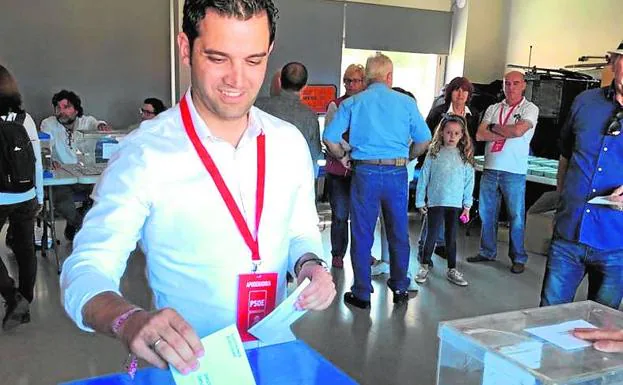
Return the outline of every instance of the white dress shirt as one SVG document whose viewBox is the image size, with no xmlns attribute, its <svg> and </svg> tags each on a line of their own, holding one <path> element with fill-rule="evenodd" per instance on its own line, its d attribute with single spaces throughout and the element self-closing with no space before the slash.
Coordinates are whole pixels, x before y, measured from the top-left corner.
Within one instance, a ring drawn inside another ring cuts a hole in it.
<svg viewBox="0 0 623 385">
<path fill-rule="evenodd" d="M 98 124 L 105 124 L 105 121 L 100 121 L 92 116 L 84 115 L 76 118 L 71 143 L 70 143 L 65 126 L 60 123 L 55 116 L 51 116 L 43 120 L 41 124 L 41 131 L 51 135 L 52 155 L 53 159 L 63 164 L 76 164 L 78 160 L 76 152 L 78 149 L 82 152 L 94 151 L 95 143 L 92 139 L 86 139 L 84 134 L 80 131 L 97 131 Z"/>
<path fill-rule="evenodd" d="M 23 124 L 25 128 L 32 144 L 35 157 L 35 187 L 28 191 L 21 193 L 0 193 L 0 205 L 5 205 L 21 203 L 36 197 L 39 204 L 43 204 L 43 198 L 44 194 L 43 185 L 43 172 L 40 143 L 35 123 L 31 116 L 27 112 Z M 13 121 L 17 118 L 17 113 L 9 113 L 8 115 L 0 116 L 0 119 L 7 121 Z"/>
<path fill-rule="evenodd" d="M 137 240 L 146 256 L 148 281 L 153 293 L 156 308 L 173 307 L 188 321 L 201 337 L 236 322 L 238 274 L 252 272 L 251 253 L 218 191 L 184 130 L 179 105 L 142 124 L 122 142 L 120 150 L 113 156 L 93 193 L 95 203 L 86 216 L 82 228 L 75 238 L 73 254 L 65 261 L 61 278 L 62 297 L 67 314 L 84 330 L 90 330 L 82 321 L 82 308 L 93 296 L 106 291 L 119 292 L 119 283 L 129 255 L 135 249 Z M 237 148 L 214 136 L 198 114 L 188 91 L 186 96 L 198 136 L 212 157 L 253 233 L 255 218 L 257 163 L 257 137 L 262 131 L 266 136 L 266 176 L 264 209 L 259 231 L 259 244 L 262 261 L 257 272 L 278 272 L 277 304 L 286 296 L 286 270 L 293 271 L 295 262 L 308 251 L 322 257 L 322 247 L 314 198 L 313 170 L 306 141 L 295 127 L 254 107 L 250 111 L 249 126 Z"/>
</svg>

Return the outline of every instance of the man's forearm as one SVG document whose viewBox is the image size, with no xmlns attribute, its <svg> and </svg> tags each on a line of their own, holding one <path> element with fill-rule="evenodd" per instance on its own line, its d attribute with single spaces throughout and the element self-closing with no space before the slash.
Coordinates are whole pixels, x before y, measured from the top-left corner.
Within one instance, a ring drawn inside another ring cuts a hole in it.
<svg viewBox="0 0 623 385">
<path fill-rule="evenodd" d="M 112 324 L 115 319 L 135 306 L 128 302 L 124 298 L 113 292 L 105 292 L 99 294 L 88 301 L 82 309 L 83 321 L 85 325 L 91 327 L 97 332 L 111 336 L 114 336 L 111 328 Z"/>
<path fill-rule="evenodd" d="M 344 157 L 346 153 L 346 152 L 339 143 L 334 143 L 327 140 L 324 140 L 325 145 L 326 145 L 329 152 L 334 158 L 340 159 Z"/>
<path fill-rule="evenodd" d="M 412 143 L 410 147 L 409 155 L 409 159 L 414 159 L 418 157 L 424 153 L 428 148 L 430 143 L 431 142 L 428 141 L 415 144 L 417 143 Z"/>
<path fill-rule="evenodd" d="M 556 191 L 560 193 L 562 190 L 564 183 L 568 166 L 568 159 L 562 156 L 560 156 L 559 160 L 559 164 L 557 174 L 557 186 Z"/>
</svg>

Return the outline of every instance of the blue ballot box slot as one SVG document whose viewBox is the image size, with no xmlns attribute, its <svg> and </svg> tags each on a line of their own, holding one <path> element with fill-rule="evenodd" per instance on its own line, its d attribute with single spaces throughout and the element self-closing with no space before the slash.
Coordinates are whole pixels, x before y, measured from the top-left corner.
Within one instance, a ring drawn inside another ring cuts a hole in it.
<svg viewBox="0 0 623 385">
<path fill-rule="evenodd" d="M 287 343 L 254 349 L 247 350 L 247 354 L 257 385 L 322 385 L 326 384 L 337 385 L 356 385 L 357 383 L 300 340 Z M 65 383 L 65 385 L 176 385 L 170 371 L 153 368 L 146 368 L 138 371 L 133 382 L 127 374 L 122 373 Z"/>
</svg>

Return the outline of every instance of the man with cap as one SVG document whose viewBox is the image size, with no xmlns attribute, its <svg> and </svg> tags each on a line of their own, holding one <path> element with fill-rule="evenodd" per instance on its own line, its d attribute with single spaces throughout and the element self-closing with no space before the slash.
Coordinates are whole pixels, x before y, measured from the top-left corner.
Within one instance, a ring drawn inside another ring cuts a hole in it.
<svg viewBox="0 0 623 385">
<path fill-rule="evenodd" d="M 609 87 L 586 90 L 575 98 L 567 121 L 561 130 L 560 145 L 561 154 L 559 163 L 557 188 L 561 195 L 561 201 L 556 217 L 554 234 L 549 254 L 541 295 L 541 306 L 572 302 L 577 288 L 585 275 L 589 276 L 588 299 L 618 309 L 623 295 L 623 171 L 623 139 L 620 134 L 623 121 L 623 43 L 614 51 L 610 51 L 615 78 Z M 605 196 L 612 204 L 590 204 L 592 198 Z"/>
</svg>

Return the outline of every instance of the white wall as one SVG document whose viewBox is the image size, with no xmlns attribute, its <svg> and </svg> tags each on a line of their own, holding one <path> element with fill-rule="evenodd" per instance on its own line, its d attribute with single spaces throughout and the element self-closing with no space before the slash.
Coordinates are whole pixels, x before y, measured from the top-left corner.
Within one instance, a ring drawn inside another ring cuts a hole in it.
<svg viewBox="0 0 623 385">
<path fill-rule="evenodd" d="M 539 67 L 558 68 L 568 64 L 577 64 L 577 58 L 584 55 L 605 55 L 606 51 L 616 48 L 623 38 L 623 29 L 620 17 L 623 13 L 623 0 L 508 0 L 510 4 L 510 12 L 511 16 L 509 28 L 508 51 L 506 63 L 527 65 L 528 61 L 529 46 L 533 45 L 532 64 Z"/>
<path fill-rule="evenodd" d="M 464 76 L 476 83 L 488 83 L 502 77 L 504 73 L 507 46 L 508 0 L 468 0 L 468 20 L 465 53 Z M 537 0 L 546 2 L 551 0 Z M 525 0 L 517 0 L 522 2 Z"/>
<path fill-rule="evenodd" d="M 469 9 L 469 1 L 464 8 L 460 9 L 456 8 L 453 10 L 451 40 L 450 52 L 447 59 L 446 71 L 444 84 L 449 83 L 453 78 L 464 75 L 465 55 L 467 32 Z"/>
</svg>

